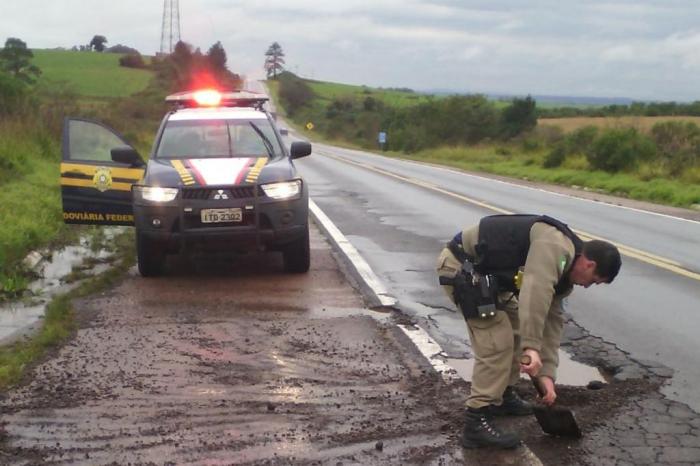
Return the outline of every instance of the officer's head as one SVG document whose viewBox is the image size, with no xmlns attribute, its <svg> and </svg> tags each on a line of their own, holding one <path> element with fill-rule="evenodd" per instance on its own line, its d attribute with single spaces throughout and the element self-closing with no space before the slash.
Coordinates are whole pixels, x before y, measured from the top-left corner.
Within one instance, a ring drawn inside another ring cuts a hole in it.
<svg viewBox="0 0 700 466">
<path fill-rule="evenodd" d="M 608 283 L 612 282 L 619 272 L 621 265 L 621 258 L 618 249 L 613 245 L 605 241 L 597 240 L 593 240 L 584 243 L 582 252 L 573 264 L 570 274 L 570 279 L 573 284 L 588 287 L 593 284 Z"/>
</svg>

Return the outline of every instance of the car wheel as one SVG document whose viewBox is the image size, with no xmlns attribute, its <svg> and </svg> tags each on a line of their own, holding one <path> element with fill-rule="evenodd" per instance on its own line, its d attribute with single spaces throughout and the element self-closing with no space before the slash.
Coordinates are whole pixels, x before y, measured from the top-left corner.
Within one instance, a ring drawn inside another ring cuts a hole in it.
<svg viewBox="0 0 700 466">
<path fill-rule="evenodd" d="M 141 234 L 137 233 L 137 251 L 138 269 L 141 275 L 145 277 L 151 277 L 163 274 L 165 263 L 165 250 L 161 244 L 148 238 Z"/>
<path fill-rule="evenodd" d="M 293 273 L 304 273 L 308 272 L 310 265 L 310 255 L 309 232 L 308 227 L 307 227 L 302 237 L 295 241 L 285 246 L 283 250 L 284 265 L 285 271 Z"/>
</svg>

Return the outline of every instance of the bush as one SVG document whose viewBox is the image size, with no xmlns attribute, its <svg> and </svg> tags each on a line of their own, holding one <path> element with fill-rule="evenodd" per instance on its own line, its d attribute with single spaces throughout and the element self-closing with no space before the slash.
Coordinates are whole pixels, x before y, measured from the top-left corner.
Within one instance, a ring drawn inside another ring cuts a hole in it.
<svg viewBox="0 0 700 466">
<path fill-rule="evenodd" d="M 653 158 L 656 152 L 656 147 L 651 139 L 632 128 L 615 128 L 606 130 L 593 144 L 591 150 L 586 153 L 589 163 L 593 169 L 598 169 L 613 173 L 633 169 L 641 162 Z"/>
<path fill-rule="evenodd" d="M 506 139 L 514 137 L 520 134 L 535 128 L 537 124 L 536 107 L 536 101 L 529 95 L 523 99 L 517 98 L 513 99 L 512 104 L 502 110 L 501 117 L 501 135 Z"/>
<path fill-rule="evenodd" d="M 668 121 L 658 123 L 653 126 L 651 131 L 651 135 L 657 147 L 660 156 L 668 171 L 671 176 L 679 176 L 687 169 L 698 165 L 700 161 L 700 128 L 695 123 L 691 122 Z"/>
<path fill-rule="evenodd" d="M 7 74 L 0 72 L 0 116 L 16 115 L 27 111 L 31 103 L 29 91 L 29 86 L 22 81 Z"/>
<path fill-rule="evenodd" d="M 569 154 L 585 154 L 590 151 L 597 136 L 599 131 L 597 127 L 589 125 L 578 129 L 574 131 L 569 135 L 566 138 L 567 149 Z"/>
<path fill-rule="evenodd" d="M 564 144 L 558 144 L 548 153 L 544 160 L 543 165 L 544 168 L 555 168 L 561 166 L 565 160 L 567 155 L 567 151 Z"/>
<path fill-rule="evenodd" d="M 145 64 L 141 55 L 139 54 L 131 54 L 120 57 L 119 62 L 120 66 L 128 67 L 133 68 L 145 68 Z"/>
<path fill-rule="evenodd" d="M 292 116 L 296 113 L 303 107 L 308 105 L 314 96 L 313 92 L 306 82 L 290 72 L 283 72 L 278 76 L 279 86 L 279 97 L 288 113 Z"/>
</svg>

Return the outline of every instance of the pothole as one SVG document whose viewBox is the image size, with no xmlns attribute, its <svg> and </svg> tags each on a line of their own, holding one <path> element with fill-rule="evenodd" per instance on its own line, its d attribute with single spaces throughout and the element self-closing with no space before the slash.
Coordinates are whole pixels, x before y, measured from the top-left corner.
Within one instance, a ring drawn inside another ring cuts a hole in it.
<svg viewBox="0 0 700 466">
<path fill-rule="evenodd" d="M 587 386 L 590 382 L 595 381 L 601 383 L 607 383 L 606 378 L 598 368 L 577 362 L 572 360 L 568 353 L 559 349 L 559 365 L 557 371 L 557 378 L 556 382 L 558 385 L 579 386 Z M 469 359 L 447 358 L 446 363 L 456 371 L 460 377 L 467 381 L 471 381 L 474 359 Z M 522 378 L 529 377 L 523 373 Z"/>
</svg>

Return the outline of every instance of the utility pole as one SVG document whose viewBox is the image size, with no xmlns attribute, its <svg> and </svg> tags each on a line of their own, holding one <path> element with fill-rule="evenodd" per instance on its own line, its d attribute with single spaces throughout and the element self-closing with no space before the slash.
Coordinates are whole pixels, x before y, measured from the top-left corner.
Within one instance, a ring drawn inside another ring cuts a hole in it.
<svg viewBox="0 0 700 466">
<path fill-rule="evenodd" d="M 180 29 L 179 0 L 164 0 L 163 5 L 163 16 L 162 21 L 160 54 L 171 54 L 174 50 L 175 45 L 181 40 Z"/>
</svg>

